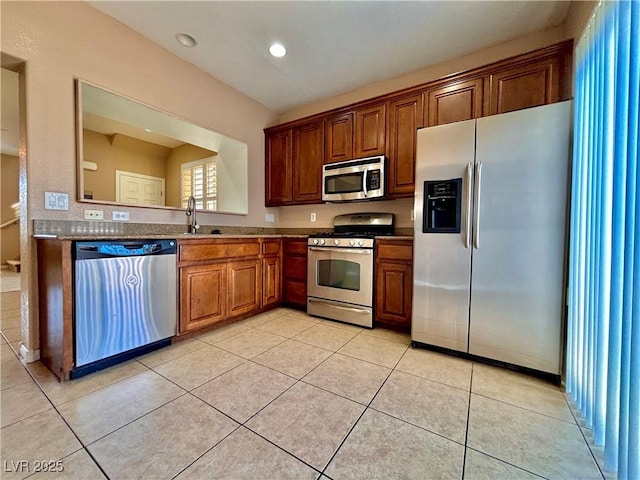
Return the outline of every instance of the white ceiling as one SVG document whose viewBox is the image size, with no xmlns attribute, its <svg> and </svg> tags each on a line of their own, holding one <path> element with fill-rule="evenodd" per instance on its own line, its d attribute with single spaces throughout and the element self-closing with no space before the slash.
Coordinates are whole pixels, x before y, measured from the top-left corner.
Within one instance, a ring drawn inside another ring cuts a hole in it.
<svg viewBox="0 0 640 480">
<path fill-rule="evenodd" d="M 324 98 L 344 93 L 374 82 L 389 79 L 407 72 L 453 58 L 530 33 L 547 29 L 560 24 L 566 16 L 570 2 L 564 1 L 304 1 L 90 1 L 91 5 L 127 25 L 153 41 L 278 113 Z M 2 152 L 17 154 L 18 142 L 17 106 L 17 75 L 2 69 Z M 198 40 L 197 48 L 186 48 L 175 41 L 175 35 L 182 32 L 190 33 Z M 287 46 L 288 54 L 282 58 L 274 58 L 267 52 L 270 44 L 277 41 Z"/>
<path fill-rule="evenodd" d="M 434 64 L 527 34 L 556 26 L 565 19 L 570 1 L 366 1 L 90 1 L 91 5 L 127 25 L 153 41 L 278 113 L 320 99 L 350 91 L 373 82 L 385 80 L 422 67 Z M 182 32 L 191 34 L 199 41 L 196 48 L 183 47 L 175 39 L 175 35 Z M 289 53 L 283 58 L 271 57 L 267 49 L 272 42 L 281 42 Z"/>
</svg>

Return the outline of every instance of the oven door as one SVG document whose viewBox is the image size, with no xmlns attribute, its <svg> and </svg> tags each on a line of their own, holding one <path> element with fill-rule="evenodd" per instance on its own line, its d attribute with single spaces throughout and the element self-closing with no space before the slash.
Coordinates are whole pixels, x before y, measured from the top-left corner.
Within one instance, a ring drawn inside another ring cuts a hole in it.
<svg viewBox="0 0 640 480">
<path fill-rule="evenodd" d="M 364 248 L 338 248 L 309 246 L 308 259 L 308 273 L 307 292 L 308 296 L 369 307 L 372 307 L 373 289 L 373 250 Z"/>
</svg>

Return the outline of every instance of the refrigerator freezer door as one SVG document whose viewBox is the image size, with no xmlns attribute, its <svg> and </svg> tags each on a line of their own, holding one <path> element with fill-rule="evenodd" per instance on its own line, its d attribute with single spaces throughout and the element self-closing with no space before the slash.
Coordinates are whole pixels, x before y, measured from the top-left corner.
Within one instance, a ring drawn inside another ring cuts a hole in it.
<svg viewBox="0 0 640 480">
<path fill-rule="evenodd" d="M 470 233 L 472 169 L 474 158 L 475 134 L 475 120 L 418 130 L 416 173 L 414 249 L 414 276 L 412 322 L 412 340 L 459 351 L 466 352 L 468 347 L 469 295 L 471 263 Z M 424 181 L 463 179 L 460 191 L 462 195 L 460 233 L 423 233 L 424 191 Z"/>
<path fill-rule="evenodd" d="M 473 248 L 470 320 L 469 353 L 555 374 L 560 374 L 566 229 L 567 199 L 570 142 L 570 101 L 479 119 L 477 125 L 476 172 L 481 162 L 482 173 L 476 184 L 480 190 L 476 229 L 480 239 L 478 248 Z"/>
</svg>

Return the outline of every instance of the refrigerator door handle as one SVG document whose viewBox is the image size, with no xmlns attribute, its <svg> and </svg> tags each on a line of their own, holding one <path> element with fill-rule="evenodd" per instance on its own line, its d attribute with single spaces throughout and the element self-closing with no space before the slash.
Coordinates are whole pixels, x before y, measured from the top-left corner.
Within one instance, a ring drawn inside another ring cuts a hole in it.
<svg viewBox="0 0 640 480">
<path fill-rule="evenodd" d="M 471 242 L 471 232 L 472 224 L 471 226 L 472 211 L 471 213 L 472 205 L 472 173 L 473 169 L 472 162 L 469 162 L 467 169 L 467 177 L 466 181 L 467 189 L 467 200 L 466 221 L 465 244 L 465 248 L 469 249 Z"/>
<path fill-rule="evenodd" d="M 481 190 L 481 186 L 482 162 L 478 162 L 476 165 L 475 185 L 474 216 L 474 248 L 479 249 L 480 238 L 479 233 L 480 211 Z"/>
</svg>

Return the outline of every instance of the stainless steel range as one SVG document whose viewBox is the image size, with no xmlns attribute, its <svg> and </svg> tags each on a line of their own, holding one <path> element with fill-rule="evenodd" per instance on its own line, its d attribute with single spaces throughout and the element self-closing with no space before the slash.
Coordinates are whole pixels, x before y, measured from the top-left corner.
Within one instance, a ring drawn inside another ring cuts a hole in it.
<svg viewBox="0 0 640 480">
<path fill-rule="evenodd" d="M 308 259 L 307 312 L 312 315 L 372 328 L 373 324 L 374 246 L 374 237 L 380 235 L 389 235 L 393 233 L 394 223 L 394 214 L 382 213 L 362 213 L 336 216 L 334 220 L 334 231 L 310 236 L 308 242 Z"/>
</svg>

